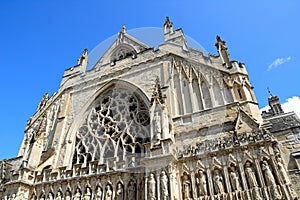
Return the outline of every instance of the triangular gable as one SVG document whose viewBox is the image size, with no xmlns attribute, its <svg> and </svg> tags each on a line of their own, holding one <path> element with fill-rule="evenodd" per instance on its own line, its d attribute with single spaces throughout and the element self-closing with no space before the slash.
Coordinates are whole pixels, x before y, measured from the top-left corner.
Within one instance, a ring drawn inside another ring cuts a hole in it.
<svg viewBox="0 0 300 200">
<path fill-rule="evenodd" d="M 259 124 L 247 113 L 240 107 L 239 106 L 237 117 L 235 121 L 235 130 L 238 134 L 240 133 L 251 132 L 255 131 L 259 129 Z"/>
<path fill-rule="evenodd" d="M 99 65 L 104 65 L 110 63 L 115 62 L 122 59 L 126 57 L 130 54 L 133 58 L 135 58 L 137 54 L 149 48 L 147 45 L 135 38 L 127 34 L 125 25 L 124 25 L 118 34 L 118 38 L 117 38 L 103 55 L 100 59 L 95 66 L 101 64 Z"/>
</svg>

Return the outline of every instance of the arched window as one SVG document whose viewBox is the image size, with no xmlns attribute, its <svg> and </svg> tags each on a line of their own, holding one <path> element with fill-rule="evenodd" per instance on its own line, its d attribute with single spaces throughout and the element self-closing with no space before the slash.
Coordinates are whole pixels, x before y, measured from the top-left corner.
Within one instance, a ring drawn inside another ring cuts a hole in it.
<svg viewBox="0 0 300 200">
<path fill-rule="evenodd" d="M 124 160 L 125 156 L 132 153 L 138 157 L 144 156 L 144 148 L 142 144 L 150 141 L 150 130 L 149 126 L 150 120 L 148 107 L 140 97 L 138 92 L 129 90 L 123 87 L 111 87 L 99 96 L 90 107 L 82 124 L 77 131 L 76 136 L 76 144 L 73 159 L 73 164 L 80 163 L 86 163 L 92 160 L 99 160 L 102 164 L 108 158 L 117 157 L 118 160 Z"/>
</svg>

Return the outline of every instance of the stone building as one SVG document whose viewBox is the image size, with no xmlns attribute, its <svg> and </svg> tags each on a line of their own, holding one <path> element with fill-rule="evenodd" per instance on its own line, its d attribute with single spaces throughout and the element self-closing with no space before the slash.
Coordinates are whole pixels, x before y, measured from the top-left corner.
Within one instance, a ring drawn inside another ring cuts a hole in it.
<svg viewBox="0 0 300 200">
<path fill-rule="evenodd" d="M 224 41 L 218 35 L 216 45 L 218 55 L 207 54 L 188 46 L 182 29 L 175 29 L 167 16 L 164 26 L 164 42 L 156 49 L 150 47 L 126 33 L 125 25 L 119 33 L 118 37 L 98 61 L 91 70 L 86 70 L 88 59 L 88 53 L 85 49 L 78 61 L 77 65 L 65 71 L 58 91 L 51 96 L 47 93 L 42 99 L 35 114 L 27 122 L 24 138 L 17 157 L 2 161 L 0 168 L 1 181 L 0 194 L 1 199 L 49 199 L 120 200 L 170 200 L 257 199 L 298 199 L 297 194 L 300 190 L 294 190 L 289 173 L 297 180 L 297 152 L 288 147 L 294 145 L 298 149 L 296 138 L 293 144 L 287 143 L 285 137 L 289 138 L 297 135 L 289 121 L 289 115 L 277 110 L 287 124 L 277 131 L 277 117 L 271 114 L 263 119 L 260 114 L 257 102 L 244 64 L 231 59 Z M 292 172 L 286 170 L 291 162 Z M 299 128 L 299 119 L 294 115 L 297 124 Z"/>
</svg>

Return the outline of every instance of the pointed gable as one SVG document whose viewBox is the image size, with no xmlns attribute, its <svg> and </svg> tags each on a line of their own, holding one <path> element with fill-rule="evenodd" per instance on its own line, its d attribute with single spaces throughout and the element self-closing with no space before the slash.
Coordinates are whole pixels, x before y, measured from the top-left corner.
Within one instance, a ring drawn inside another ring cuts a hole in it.
<svg viewBox="0 0 300 200">
<path fill-rule="evenodd" d="M 118 34 L 118 37 L 112 44 L 97 63 L 95 66 L 100 64 L 100 66 L 103 65 L 110 63 L 112 65 L 113 65 L 119 60 L 129 57 L 135 58 L 137 54 L 149 48 L 148 46 L 135 38 L 126 33 L 126 26 L 124 25 Z"/>
<path fill-rule="evenodd" d="M 235 131 L 238 133 L 252 132 L 259 129 L 259 125 L 255 120 L 254 118 L 253 118 L 240 107 L 239 106 L 237 117 L 235 121 Z"/>
</svg>

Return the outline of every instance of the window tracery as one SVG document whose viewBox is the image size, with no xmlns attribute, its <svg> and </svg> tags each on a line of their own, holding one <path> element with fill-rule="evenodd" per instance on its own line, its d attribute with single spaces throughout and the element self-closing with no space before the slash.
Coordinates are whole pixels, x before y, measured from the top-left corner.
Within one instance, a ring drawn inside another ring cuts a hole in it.
<svg viewBox="0 0 300 200">
<path fill-rule="evenodd" d="M 118 160 L 125 160 L 126 155 L 143 156 L 144 150 L 143 143 L 150 141 L 150 133 L 149 125 L 150 121 L 148 108 L 146 105 L 136 93 L 123 88 L 114 87 L 96 99 L 84 121 L 77 131 L 75 151 L 73 158 L 73 164 L 80 163 L 86 163 L 93 160 L 98 160 L 103 163 L 106 158 L 117 157 Z"/>
</svg>

